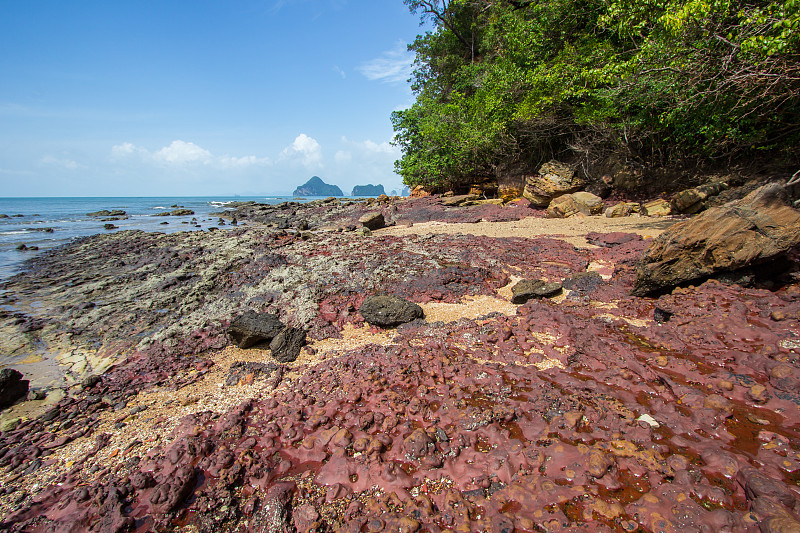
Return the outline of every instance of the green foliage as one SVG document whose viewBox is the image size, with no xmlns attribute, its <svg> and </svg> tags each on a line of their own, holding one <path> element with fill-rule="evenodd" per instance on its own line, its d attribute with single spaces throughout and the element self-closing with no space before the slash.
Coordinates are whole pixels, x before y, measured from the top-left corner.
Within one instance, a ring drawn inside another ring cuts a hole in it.
<svg viewBox="0 0 800 533">
<path fill-rule="evenodd" d="M 457 0 L 404 0 L 411 11 L 436 24 L 434 30 L 418 37 L 408 48 L 417 54 L 413 85 L 417 98 L 411 108 L 393 114 L 392 120 L 403 155 L 395 168 L 407 184 L 449 187 L 513 167 L 532 171 L 543 159 L 568 153 L 591 159 L 609 151 L 620 151 L 653 164 L 671 164 L 691 158 L 743 157 L 758 151 L 784 152 L 800 141 L 800 0 L 746 3 L 741 0 Z"/>
</svg>

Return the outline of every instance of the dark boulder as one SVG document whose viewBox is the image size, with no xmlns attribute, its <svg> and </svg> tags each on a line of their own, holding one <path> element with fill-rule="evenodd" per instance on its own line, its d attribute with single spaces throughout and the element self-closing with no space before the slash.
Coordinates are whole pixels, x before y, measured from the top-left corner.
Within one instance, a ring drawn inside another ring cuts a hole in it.
<svg viewBox="0 0 800 533">
<path fill-rule="evenodd" d="M 286 327 L 274 338 L 270 344 L 270 349 L 274 358 L 278 361 L 284 363 L 291 362 L 297 359 L 306 341 L 306 331 L 300 328 Z"/>
<path fill-rule="evenodd" d="M 602 276 L 597 272 L 593 271 L 577 273 L 563 280 L 562 283 L 563 287 L 569 290 L 581 292 L 589 292 L 594 290 L 600 286 L 603 282 Z"/>
<path fill-rule="evenodd" d="M 9 368 L 0 369 L 0 409 L 4 409 L 12 405 L 20 398 L 26 397 L 29 387 L 29 380 L 23 380 L 23 374 L 14 369 Z"/>
<path fill-rule="evenodd" d="M 636 268 L 636 280 L 632 295 L 643 296 L 723 272 L 730 272 L 776 259 L 800 243 L 800 213 L 788 205 L 788 198 L 783 187 L 778 184 L 769 184 L 758 189 L 740 200 L 706 210 L 695 218 L 676 223 L 656 239 L 638 262 Z"/>
<path fill-rule="evenodd" d="M 361 307 L 360 312 L 365 321 L 372 325 L 383 327 L 391 327 L 410 322 L 424 316 L 422 308 L 418 305 L 398 297 L 386 295 L 368 296 L 364 301 Z"/>
<path fill-rule="evenodd" d="M 123 210 L 111 210 L 113 211 L 105 210 L 99 210 L 101 211 L 91 212 L 86 214 L 87 216 L 98 217 L 114 217 L 125 216 L 126 212 Z"/>
<path fill-rule="evenodd" d="M 562 288 L 561 284 L 554 282 L 547 282 L 538 279 L 536 280 L 522 280 L 512 287 L 512 304 L 523 304 L 532 299 L 549 297 L 554 296 L 562 292 Z"/>
<path fill-rule="evenodd" d="M 232 342 L 240 348 L 245 349 L 260 343 L 272 341 L 285 327 L 276 315 L 268 313 L 260 313 L 253 311 L 247 311 L 242 315 L 233 320 L 228 328 L 227 333 Z"/>
<path fill-rule="evenodd" d="M 385 225 L 385 220 L 383 214 L 380 212 L 375 212 L 366 214 L 359 218 L 359 222 L 362 226 L 372 230 L 383 228 Z"/>
</svg>

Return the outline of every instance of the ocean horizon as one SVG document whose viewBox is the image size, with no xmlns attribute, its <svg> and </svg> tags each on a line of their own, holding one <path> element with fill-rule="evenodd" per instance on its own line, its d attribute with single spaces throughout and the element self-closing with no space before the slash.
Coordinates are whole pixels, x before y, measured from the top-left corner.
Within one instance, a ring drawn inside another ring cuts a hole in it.
<svg viewBox="0 0 800 533">
<path fill-rule="evenodd" d="M 227 206 L 235 202 L 254 202 L 274 205 L 289 201 L 307 202 L 321 198 L 270 195 L 248 196 L 218 196 L 59 197 L 0 197 L 0 281 L 7 279 L 24 268 L 25 261 L 48 250 L 58 247 L 78 238 L 101 233 L 129 230 L 138 230 L 169 233 L 181 231 L 202 231 L 214 227 L 224 229 L 232 227 L 227 223 L 219 225 L 219 217 L 211 214 L 224 211 Z M 92 216 L 88 213 L 104 211 L 125 211 L 124 219 L 117 220 L 103 220 L 114 217 Z M 176 209 L 187 209 L 194 212 L 190 215 L 170 216 L 158 216 Z M 113 224 L 114 229 L 106 229 L 106 224 Z"/>
</svg>

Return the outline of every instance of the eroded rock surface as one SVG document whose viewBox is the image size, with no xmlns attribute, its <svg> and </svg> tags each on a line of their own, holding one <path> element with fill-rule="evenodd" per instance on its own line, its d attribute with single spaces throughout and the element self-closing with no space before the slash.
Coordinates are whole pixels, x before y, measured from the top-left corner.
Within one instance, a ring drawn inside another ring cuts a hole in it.
<svg viewBox="0 0 800 533">
<path fill-rule="evenodd" d="M 0 433 L 0 522 L 9 531 L 167 530 L 380 531 L 778 531 L 795 528 L 800 462 L 800 292 L 796 282 L 771 291 L 709 281 L 655 298 L 632 297 L 636 262 L 649 243 L 619 235 L 593 236 L 607 247 L 580 250 L 558 239 L 487 238 L 464 235 L 354 238 L 348 233 L 320 233 L 308 240 L 280 230 L 255 227 L 224 232 L 172 236 L 125 232 L 85 239 L 33 260 L 28 271 L 3 284 L 3 348 L 17 346 L 17 355 L 39 346 L 106 353 L 115 364 L 85 388 L 77 387 L 43 414 Z M 238 359 L 219 369 L 229 319 L 249 309 L 273 313 L 322 342 L 354 327 L 368 331 L 360 312 L 367 294 L 388 293 L 419 303 L 458 304 L 508 291 L 511 278 L 560 280 L 570 292 L 562 301 L 530 300 L 509 313 L 401 326 L 381 343 L 369 342 L 283 364 Z M 241 400 L 222 408 L 198 393 L 204 387 Z M 586 270 L 596 264 L 613 265 L 605 279 Z M 167 397 L 168 414 L 153 407 L 155 397 Z M 451 209 L 426 198 L 431 214 Z"/>
<path fill-rule="evenodd" d="M 721 272 L 732 271 L 766 262 L 785 253 L 800 243 L 800 213 L 788 205 L 783 187 L 778 184 L 771 184 L 758 189 L 741 200 L 708 210 L 694 218 L 675 224 L 657 238 L 637 265 L 637 278 L 633 293 L 641 296 Z"/>
</svg>

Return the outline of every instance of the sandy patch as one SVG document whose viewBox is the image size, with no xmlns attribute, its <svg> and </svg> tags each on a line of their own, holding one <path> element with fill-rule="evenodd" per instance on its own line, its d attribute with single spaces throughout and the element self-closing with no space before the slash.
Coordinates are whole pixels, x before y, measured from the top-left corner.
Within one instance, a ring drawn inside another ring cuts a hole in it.
<svg viewBox="0 0 800 533">
<path fill-rule="evenodd" d="M 600 216 L 578 218 L 554 219 L 529 217 L 518 221 L 497 222 L 459 223 L 454 224 L 439 222 L 418 223 L 411 226 L 396 226 L 375 231 L 375 235 L 386 235 L 403 236 L 419 234 L 464 234 L 494 237 L 518 237 L 527 238 L 550 237 L 564 240 L 578 247 L 590 247 L 585 237 L 588 232 L 623 232 L 636 233 L 646 238 L 655 238 L 676 221 L 664 218 L 635 217 L 609 218 Z"/>
<path fill-rule="evenodd" d="M 425 320 L 430 323 L 439 321 L 448 323 L 457 321 L 463 318 L 474 319 L 495 312 L 510 316 L 516 315 L 517 306 L 506 300 L 503 300 L 489 296 L 466 297 L 461 302 L 453 304 L 449 303 L 433 302 L 421 305 L 425 314 Z"/>
</svg>

